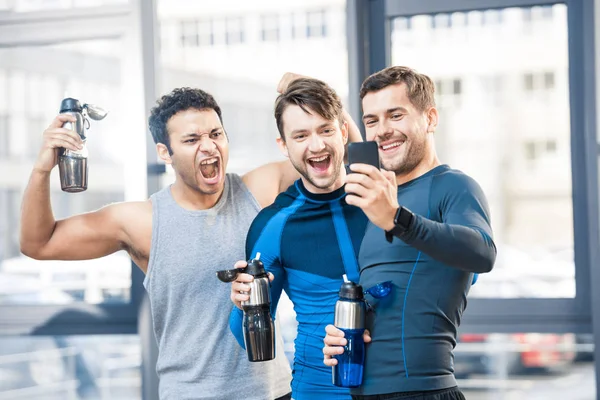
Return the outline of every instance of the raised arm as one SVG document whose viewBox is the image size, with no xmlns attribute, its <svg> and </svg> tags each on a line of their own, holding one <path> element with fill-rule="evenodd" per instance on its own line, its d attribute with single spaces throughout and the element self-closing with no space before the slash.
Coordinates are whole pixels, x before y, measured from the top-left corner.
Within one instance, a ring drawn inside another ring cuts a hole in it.
<svg viewBox="0 0 600 400">
<path fill-rule="evenodd" d="M 363 140 L 360 130 L 355 122 L 351 116 L 345 108 L 343 110 L 343 115 L 345 120 L 348 124 L 348 142 L 362 142 Z"/>
<path fill-rule="evenodd" d="M 463 206 L 480 205 L 477 198 L 467 196 L 449 209 L 449 213 L 443 215 L 443 222 L 437 222 L 419 215 L 414 215 L 409 227 L 406 231 L 395 232 L 395 236 L 410 245 L 447 265 L 469 272 L 480 273 L 490 272 L 494 265 L 497 251 L 491 233 L 489 222 L 485 220 L 475 207 L 466 210 Z"/>
<path fill-rule="evenodd" d="M 392 231 L 393 235 L 414 248 L 445 264 L 468 272 L 483 273 L 491 271 L 495 262 L 496 254 L 496 247 L 492 237 L 492 231 L 489 220 L 489 213 L 486 199 L 481 189 L 474 180 L 466 176 L 456 177 L 432 189 L 431 198 L 440 198 L 442 222 L 438 222 L 423 216 L 413 214 L 407 230 L 395 230 L 394 217 L 399 207 L 394 175 L 388 171 L 380 171 L 368 165 L 357 164 L 350 167 L 354 171 L 360 174 L 348 174 L 346 189 L 350 194 L 346 199 L 348 203 L 360 207 L 374 224 L 386 231 Z"/>
<path fill-rule="evenodd" d="M 50 199 L 50 174 L 57 162 L 57 150 L 61 147 L 73 150 L 77 150 L 82 141 L 77 134 L 61 127 L 65 122 L 74 120 L 68 115 L 58 115 L 44 133 L 42 147 L 26 188 L 22 202 L 21 219 L 20 244 L 22 253 L 36 259 L 80 260 L 96 258 L 110 254 L 124 248 L 125 236 L 121 226 L 122 214 L 126 212 L 124 205 L 113 205 L 97 211 L 72 217 L 56 222 L 52 211 Z"/>
</svg>

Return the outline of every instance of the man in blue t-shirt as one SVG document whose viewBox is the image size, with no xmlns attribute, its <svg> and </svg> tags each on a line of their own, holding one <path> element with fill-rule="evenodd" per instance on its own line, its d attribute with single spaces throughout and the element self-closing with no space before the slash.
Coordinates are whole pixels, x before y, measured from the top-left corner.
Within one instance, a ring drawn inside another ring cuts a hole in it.
<svg viewBox="0 0 600 400">
<path fill-rule="evenodd" d="M 251 225 L 247 238 L 246 248 L 247 258 L 255 258 L 258 252 L 267 270 L 274 275 L 271 291 L 273 316 L 282 291 L 286 292 L 293 304 L 298 324 L 293 367 L 292 396 L 295 400 L 350 399 L 349 389 L 332 385 L 331 369 L 323 365 L 322 347 L 325 325 L 333 323 L 335 305 L 344 274 L 356 283 L 359 278 L 357 255 L 364 235 L 368 220 L 360 208 L 348 204 L 343 186 L 346 174 L 343 164 L 344 147 L 348 138 L 348 121 L 344 121 L 341 101 L 335 92 L 323 82 L 314 79 L 300 78 L 290 84 L 276 100 L 275 116 L 280 135 L 278 142 L 282 151 L 290 160 L 301 176 L 287 191 L 279 195 L 272 205 L 262 210 Z M 232 299 L 238 308 L 234 308 L 230 320 L 230 326 L 240 345 L 244 346 L 240 302 L 248 299 L 249 286 L 245 283 L 253 278 L 242 273 L 232 285 Z M 245 261 L 235 265 L 245 267 Z"/>
<path fill-rule="evenodd" d="M 375 311 L 368 314 L 365 341 L 371 341 L 367 346 L 363 385 L 351 391 L 353 399 L 386 399 L 455 400 L 464 399 L 453 375 L 453 351 L 462 314 L 466 307 L 469 289 L 478 274 L 492 270 L 496 255 L 486 198 L 477 183 L 467 175 L 440 163 L 434 147 L 434 132 L 438 123 L 438 113 L 435 106 L 433 81 L 428 77 L 407 67 L 390 67 L 368 77 L 363 84 L 360 93 L 367 139 L 377 142 L 383 171 L 364 164 L 351 165 L 346 181 L 347 203 L 361 208 L 370 219 L 359 253 L 360 284 L 367 288 L 384 281 L 393 281 L 392 293 L 383 299 L 366 298 Z M 326 365 L 331 366 L 337 362 L 331 355 L 341 354 L 346 341 L 342 331 L 328 325 L 324 351 Z"/>
</svg>

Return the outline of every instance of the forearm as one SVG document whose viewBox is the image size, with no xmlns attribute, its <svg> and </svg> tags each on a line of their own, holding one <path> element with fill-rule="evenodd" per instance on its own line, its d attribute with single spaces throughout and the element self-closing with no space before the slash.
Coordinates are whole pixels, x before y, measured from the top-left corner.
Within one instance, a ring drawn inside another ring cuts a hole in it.
<svg viewBox="0 0 600 400">
<path fill-rule="evenodd" d="M 362 142 L 363 140 L 361 133 L 359 128 L 351 116 L 345 108 L 343 110 L 343 119 L 347 122 L 348 126 L 348 142 Z"/>
<path fill-rule="evenodd" d="M 453 267 L 470 272 L 479 273 L 489 272 L 493 267 L 496 256 L 496 248 L 492 239 L 482 230 L 462 225 L 450 224 L 436 222 L 418 215 L 414 215 L 408 230 L 395 235 L 407 244 L 435 259 Z"/>
<path fill-rule="evenodd" d="M 21 249 L 23 253 L 30 253 L 34 252 L 49 241 L 53 233 L 56 222 L 51 208 L 50 191 L 50 172 L 47 172 L 34 169 L 24 193 L 21 211 L 21 221 L 20 239 Z"/>
</svg>

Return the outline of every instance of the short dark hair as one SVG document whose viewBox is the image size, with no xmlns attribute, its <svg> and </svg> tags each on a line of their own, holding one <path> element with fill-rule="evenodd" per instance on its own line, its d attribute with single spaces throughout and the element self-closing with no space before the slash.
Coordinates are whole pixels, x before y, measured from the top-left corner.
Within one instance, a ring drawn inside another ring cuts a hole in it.
<svg viewBox="0 0 600 400">
<path fill-rule="evenodd" d="M 395 84 L 405 83 L 408 97 L 412 104 L 420 111 L 425 111 L 431 107 L 435 107 L 435 87 L 433 82 L 429 76 L 419 73 L 415 70 L 404 66 L 392 66 L 375 73 L 366 78 L 361 87 L 360 92 L 360 98 L 363 99 L 368 93 L 378 91 Z"/>
<path fill-rule="evenodd" d="M 310 78 L 299 78 L 290 83 L 286 90 L 278 96 L 276 100 L 274 113 L 277 125 L 281 138 L 285 141 L 282 116 L 288 105 L 297 105 L 306 113 L 311 114 L 308 108 L 327 120 L 339 119 L 340 127 L 344 122 L 342 102 L 337 94 L 331 87 L 321 80 Z"/>
<path fill-rule="evenodd" d="M 167 123 L 171 117 L 179 112 L 191 109 L 201 110 L 212 109 L 217 113 L 219 119 L 223 124 L 221 110 L 213 96 L 202 90 L 185 87 L 175 89 L 167 95 L 163 95 L 157 102 L 157 105 L 151 109 L 151 114 L 149 118 L 149 128 L 155 143 L 161 143 L 166 146 L 170 154 L 172 154 L 169 135 L 167 128 Z"/>
</svg>

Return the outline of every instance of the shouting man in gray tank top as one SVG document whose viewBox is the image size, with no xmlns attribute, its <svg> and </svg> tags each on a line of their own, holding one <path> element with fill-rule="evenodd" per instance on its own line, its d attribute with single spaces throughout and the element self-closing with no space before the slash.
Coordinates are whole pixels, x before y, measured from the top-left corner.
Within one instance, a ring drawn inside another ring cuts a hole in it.
<svg viewBox="0 0 600 400">
<path fill-rule="evenodd" d="M 156 193 L 147 201 L 115 203 L 92 212 L 55 221 L 50 200 L 50 172 L 56 166 L 58 149 L 62 147 L 75 151 L 81 147 L 81 140 L 75 132 L 62 128 L 63 123 L 75 120 L 69 115 L 58 115 L 43 134 L 43 143 L 23 198 L 20 241 L 23 254 L 39 260 L 86 260 L 105 256 L 124 249 L 146 275 L 144 284 L 150 299 L 154 327 L 159 349 L 157 368 L 160 398 L 164 400 L 207 399 L 266 399 L 289 398 L 291 374 L 289 366 L 282 350 L 273 361 L 251 364 L 229 330 L 228 319 L 232 306 L 229 300 L 229 287 L 217 281 L 215 270 L 229 267 L 245 256 L 244 247 L 247 230 L 261 208 L 268 205 L 299 176 L 289 162 L 271 163 L 241 176 L 226 173 L 228 158 L 228 138 L 223 126 L 220 107 L 210 94 L 198 89 L 180 88 L 161 98 L 152 110 L 149 122 L 159 157 L 174 168 L 176 178 L 173 184 Z M 278 87 L 282 91 L 294 75 L 286 74 Z M 232 378 L 245 377 L 243 385 L 231 385 Z M 354 138 L 361 134 L 352 122 Z"/>
</svg>

